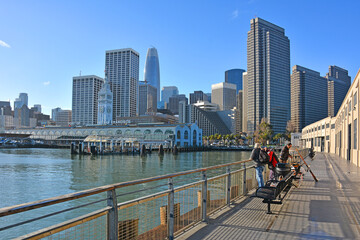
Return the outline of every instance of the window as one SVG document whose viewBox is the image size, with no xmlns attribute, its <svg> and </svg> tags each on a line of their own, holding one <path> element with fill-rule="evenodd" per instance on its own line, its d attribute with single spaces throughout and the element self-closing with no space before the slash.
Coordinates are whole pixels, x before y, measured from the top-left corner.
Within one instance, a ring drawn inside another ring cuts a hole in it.
<svg viewBox="0 0 360 240">
<path fill-rule="evenodd" d="M 322 129 L 325 129 L 325 125 L 322 125 Z"/>
<path fill-rule="evenodd" d="M 335 129 L 335 124 L 332 124 L 331 127 L 331 129 Z"/>
<path fill-rule="evenodd" d="M 348 109 L 349 114 L 351 111 L 351 99 L 349 102 Z"/>
<path fill-rule="evenodd" d="M 354 132 L 353 139 L 354 137 L 353 144 L 353 149 L 357 149 L 357 119 L 354 120 L 354 125 L 353 129 L 354 127 L 353 134 Z"/>
<path fill-rule="evenodd" d="M 326 125 L 326 128 L 329 128 L 330 126 L 330 124 L 328 122 Z"/>
<path fill-rule="evenodd" d="M 357 91 L 353 96 L 353 102 L 354 108 L 357 104 Z"/>
<path fill-rule="evenodd" d="M 326 140 L 329 140 L 329 136 L 326 136 Z"/>
</svg>

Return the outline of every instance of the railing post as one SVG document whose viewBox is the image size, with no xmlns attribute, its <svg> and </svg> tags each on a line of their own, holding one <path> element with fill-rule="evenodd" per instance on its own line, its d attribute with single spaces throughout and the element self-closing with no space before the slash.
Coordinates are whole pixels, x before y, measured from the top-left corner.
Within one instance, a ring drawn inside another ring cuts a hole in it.
<svg viewBox="0 0 360 240">
<path fill-rule="evenodd" d="M 246 180 L 246 165 L 244 162 L 243 166 L 244 170 L 243 175 L 243 194 L 245 195 L 247 193 Z"/>
<path fill-rule="evenodd" d="M 227 189 L 226 194 L 226 204 L 229 205 L 230 205 L 230 199 L 231 183 L 231 170 L 229 165 L 227 168 L 227 172 L 228 176 L 227 174 L 226 189 Z"/>
<path fill-rule="evenodd" d="M 203 171 L 202 174 L 202 178 L 203 182 L 202 187 L 202 200 L 201 204 L 202 214 L 202 221 L 205 222 L 206 222 L 207 216 L 207 184 L 207 178 L 206 171 Z"/>
<path fill-rule="evenodd" d="M 173 180 L 174 179 L 170 178 L 168 180 L 168 185 L 170 192 L 168 196 L 168 206 L 167 217 L 168 221 L 167 222 L 168 234 L 168 238 L 169 240 L 173 240 L 174 238 L 174 191 Z"/>
<path fill-rule="evenodd" d="M 117 201 L 115 189 L 112 190 L 108 191 L 107 192 L 107 196 L 108 200 L 107 201 L 107 205 L 111 207 L 111 208 L 108 213 L 108 219 L 107 217 L 108 226 L 108 230 L 107 228 L 108 234 L 108 239 L 111 240 L 118 240 L 118 214 Z"/>
</svg>

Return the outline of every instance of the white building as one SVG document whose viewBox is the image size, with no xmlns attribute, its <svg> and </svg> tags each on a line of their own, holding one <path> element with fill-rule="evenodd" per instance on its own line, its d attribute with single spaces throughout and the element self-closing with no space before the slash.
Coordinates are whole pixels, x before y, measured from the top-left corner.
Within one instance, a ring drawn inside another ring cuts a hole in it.
<svg viewBox="0 0 360 240">
<path fill-rule="evenodd" d="M 80 126 L 88 125 L 97 124 L 98 99 L 98 94 L 103 84 L 104 80 L 98 76 L 92 75 L 87 76 L 83 76 L 73 77 L 73 82 L 72 105 L 72 123 L 76 125 L 82 125 Z"/>
<path fill-rule="evenodd" d="M 131 117 L 137 115 L 138 99 L 138 92 L 139 70 L 139 53 L 134 50 L 130 48 L 124 48 L 126 49 L 110 50 L 106 51 L 105 67 L 106 71 L 113 95 L 113 121 L 116 121 L 116 117 Z"/>
</svg>

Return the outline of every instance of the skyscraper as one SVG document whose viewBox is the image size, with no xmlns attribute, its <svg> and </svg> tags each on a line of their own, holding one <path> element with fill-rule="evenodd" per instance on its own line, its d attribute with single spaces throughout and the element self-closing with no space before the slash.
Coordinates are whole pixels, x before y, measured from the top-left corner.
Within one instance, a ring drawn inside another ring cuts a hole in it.
<svg viewBox="0 0 360 240">
<path fill-rule="evenodd" d="M 329 71 L 326 75 L 326 77 L 329 81 L 328 82 L 328 115 L 331 116 L 335 116 L 337 113 L 346 95 L 351 84 L 351 78 L 352 77 L 348 76 L 348 71 L 342 68 L 335 66 L 329 66 Z"/>
<path fill-rule="evenodd" d="M 204 91 L 194 91 L 194 93 L 190 93 L 189 95 L 190 99 L 190 104 L 196 103 L 198 101 L 208 101 L 208 96 L 204 93 L 202 92 Z"/>
<path fill-rule="evenodd" d="M 247 133 L 248 132 L 247 128 L 248 124 L 248 120 L 247 115 L 248 111 L 248 95 L 247 97 L 248 91 L 247 74 L 247 72 L 244 72 L 243 75 L 243 100 L 242 115 L 243 119 L 242 122 L 243 126 L 242 127 L 242 131 Z"/>
<path fill-rule="evenodd" d="M 89 75 L 87 76 L 83 76 L 73 77 L 73 82 L 72 105 L 72 120 L 73 124 L 82 125 L 88 125 L 97 124 L 98 102 L 98 93 L 103 85 L 104 81 L 103 79 L 97 76 L 93 75 Z M 52 117 L 54 118 L 54 111 Z"/>
<path fill-rule="evenodd" d="M 160 100 L 160 74 L 159 59 L 157 51 L 158 50 L 154 47 L 148 49 L 145 63 L 144 76 L 144 81 L 155 87 L 157 90 L 157 98 L 159 102 Z"/>
<path fill-rule="evenodd" d="M 291 84 L 291 120 L 295 126 L 296 132 L 301 132 L 304 127 L 328 116 L 328 99 L 327 95 L 328 87 L 328 80 L 325 78 L 320 76 L 320 73 L 300 66 L 296 65 L 292 67 Z"/>
<path fill-rule="evenodd" d="M 34 108 L 37 110 L 35 111 L 41 113 L 42 109 L 41 108 L 41 104 L 34 104 Z"/>
<path fill-rule="evenodd" d="M 212 99 L 212 103 L 215 103 L 219 105 L 219 107 L 220 111 L 225 110 L 229 110 L 233 109 L 236 105 L 236 93 L 237 95 L 236 89 L 236 85 L 231 83 L 221 82 L 222 83 L 214 84 L 212 86 L 212 93 L 211 95 Z"/>
<path fill-rule="evenodd" d="M 242 132 L 243 132 L 243 90 L 239 90 L 237 96 L 236 106 L 235 115 L 235 132 L 238 134 Z"/>
<path fill-rule="evenodd" d="M 140 82 L 139 89 L 139 114 L 140 116 L 150 112 L 157 112 L 157 89 L 153 86 L 149 84 L 146 82 Z"/>
<path fill-rule="evenodd" d="M 164 104 L 164 105 L 169 103 L 169 99 L 171 96 L 178 95 L 179 93 L 178 88 L 175 86 L 164 86 L 161 91 L 161 100 Z"/>
<path fill-rule="evenodd" d="M 188 101 L 188 100 L 184 94 L 180 94 L 172 96 L 169 98 L 169 102 L 168 109 L 175 115 L 179 114 L 179 103 L 182 101 L 184 101 L 187 105 Z"/>
<path fill-rule="evenodd" d="M 255 18 L 250 21 L 251 28 L 248 33 L 247 44 L 247 76 L 248 88 L 246 89 L 248 98 L 248 110 L 247 115 L 249 124 L 247 129 L 249 133 L 253 133 L 260 122 L 264 117 L 272 126 L 275 133 L 285 132 L 287 122 L 290 118 L 290 41 L 285 35 L 285 29 L 259 18 Z"/>
<path fill-rule="evenodd" d="M 113 50 L 106 51 L 106 55 L 105 66 L 107 76 L 111 87 L 111 91 L 113 94 L 113 121 L 116 121 L 116 117 L 131 117 L 137 115 L 138 99 L 138 92 L 139 70 L 139 54 L 134 50 L 130 48 L 123 49 Z"/>
<path fill-rule="evenodd" d="M 28 106 L 28 94 L 26 93 L 20 93 L 19 96 L 19 98 L 16 98 L 14 102 L 14 109 L 20 108 L 24 105 Z"/>
<path fill-rule="evenodd" d="M 226 71 L 225 72 L 225 82 L 227 83 L 231 83 L 236 85 L 236 90 L 238 94 L 239 90 L 243 90 L 243 73 L 246 71 L 242 69 L 231 69 Z"/>
<path fill-rule="evenodd" d="M 103 85 L 98 94 L 98 111 L 97 124 L 100 125 L 108 125 L 112 124 L 113 114 L 113 109 L 112 111 L 113 103 L 113 95 L 111 91 L 108 79 L 106 75 L 105 76 L 105 80 Z"/>
</svg>

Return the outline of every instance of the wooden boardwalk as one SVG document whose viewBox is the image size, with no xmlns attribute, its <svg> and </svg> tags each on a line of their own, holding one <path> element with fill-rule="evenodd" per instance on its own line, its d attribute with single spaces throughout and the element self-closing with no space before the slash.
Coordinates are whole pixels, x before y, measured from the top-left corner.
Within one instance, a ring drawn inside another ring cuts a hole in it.
<svg viewBox="0 0 360 240">
<path fill-rule="evenodd" d="M 189 239 L 193 240 L 206 239 L 217 239 L 221 240 L 228 239 L 311 239 L 360 239 L 360 169 L 335 155 L 318 153 L 313 161 L 307 160 L 320 182 L 315 183 L 309 173 L 306 173 L 300 187 L 292 189 L 290 193 L 286 198 L 283 205 L 272 205 L 273 215 L 266 214 L 266 204 L 262 203 L 261 199 L 253 198 L 247 198 L 235 204 L 214 216 L 212 216 L 207 224 L 202 223 L 177 237 L 177 239 Z"/>
</svg>

